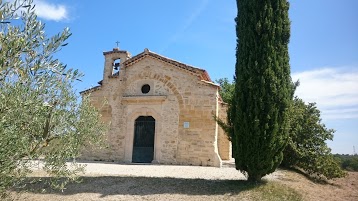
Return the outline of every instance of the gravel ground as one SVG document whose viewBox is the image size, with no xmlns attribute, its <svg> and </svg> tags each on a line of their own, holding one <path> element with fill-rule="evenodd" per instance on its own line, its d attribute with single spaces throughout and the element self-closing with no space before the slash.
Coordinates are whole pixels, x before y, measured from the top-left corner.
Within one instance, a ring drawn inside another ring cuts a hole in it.
<svg viewBox="0 0 358 201">
<path fill-rule="evenodd" d="M 86 171 L 82 177 L 82 183 L 70 183 L 63 192 L 50 189 L 45 184 L 47 180 L 46 175 L 40 169 L 42 165 L 41 162 L 34 162 L 34 172 L 31 177 L 36 178 L 41 177 L 41 182 L 37 183 L 29 183 L 24 190 L 14 190 L 12 194 L 16 200 L 27 200 L 32 201 L 43 200 L 60 201 L 67 200 L 71 201 L 78 200 L 175 200 L 201 200 L 205 201 L 212 200 L 257 200 L 256 194 L 248 190 L 252 187 L 246 185 L 244 174 L 242 174 L 233 167 L 234 162 L 225 162 L 224 167 L 220 168 L 214 167 L 188 166 L 148 164 L 126 164 L 95 162 L 82 162 L 78 164 L 86 165 Z M 268 180 L 277 180 L 285 175 L 281 170 L 265 177 Z"/>
<path fill-rule="evenodd" d="M 14 189 L 11 193 L 15 200 L 20 200 L 35 201 L 42 200 L 61 201 L 66 200 L 70 201 L 79 200 L 149 200 L 201 200 L 205 201 L 214 200 L 260 200 L 267 198 L 266 200 L 301 200 L 301 194 L 303 200 L 321 200 L 325 201 L 336 200 L 349 201 L 358 200 L 358 173 L 349 173 L 348 177 L 331 181 L 327 184 L 316 183 L 307 179 L 306 177 L 295 172 L 284 170 L 279 170 L 272 174 L 264 177 L 264 180 L 274 180 L 274 182 L 269 182 L 265 185 L 252 186 L 243 181 L 245 178 L 239 171 L 235 170 L 233 161 L 225 161 L 223 168 L 192 166 L 162 165 L 123 164 L 96 162 L 81 162 L 80 164 L 86 165 L 86 172 L 81 178 L 83 183 L 72 183 L 68 185 L 64 191 L 53 190 L 45 186 L 48 179 L 44 173 L 37 169 L 41 168 L 41 162 L 34 162 L 34 173 L 29 177 L 36 178 L 41 178 L 41 182 L 30 183 L 23 189 Z"/>
<path fill-rule="evenodd" d="M 231 162 L 225 162 L 224 167 L 220 168 L 214 167 L 190 166 L 174 165 L 160 165 L 152 164 L 148 165 L 138 164 L 124 164 L 106 163 L 108 164 L 100 163 L 80 163 L 86 165 L 86 171 L 85 175 L 87 174 L 91 175 L 95 174 L 102 175 L 117 175 L 128 176 L 151 177 L 163 177 L 184 178 L 189 179 L 193 178 L 197 179 L 220 180 L 244 180 L 245 176 L 234 168 L 233 167 L 233 161 Z M 265 177 L 267 179 L 274 179 L 283 174 L 277 170 L 276 172 L 272 174 Z"/>
<path fill-rule="evenodd" d="M 99 162 L 78 162 L 78 164 L 85 165 L 85 171 L 84 176 L 89 175 L 123 176 L 148 177 L 156 177 L 160 178 L 167 177 L 175 178 L 192 179 L 222 180 L 246 180 L 245 176 L 234 168 L 234 161 L 233 160 L 229 161 L 223 161 L 223 167 L 220 168 L 216 167 L 175 165 L 146 164 L 126 164 Z M 270 180 L 275 179 L 283 175 L 283 172 L 277 171 L 263 178 Z M 36 161 L 33 170 L 41 169 L 42 165 L 40 161 Z"/>
</svg>

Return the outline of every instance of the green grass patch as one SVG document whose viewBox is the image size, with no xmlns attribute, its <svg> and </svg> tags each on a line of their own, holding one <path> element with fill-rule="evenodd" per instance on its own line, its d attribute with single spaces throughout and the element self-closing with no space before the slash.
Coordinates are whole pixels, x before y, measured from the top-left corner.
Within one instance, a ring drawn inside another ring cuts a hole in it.
<svg viewBox="0 0 358 201">
<path fill-rule="evenodd" d="M 255 200 L 276 201 L 280 200 L 291 201 L 299 201 L 303 199 L 301 194 L 299 193 L 295 190 L 291 188 L 277 182 L 271 181 L 264 184 L 257 184 L 257 187 L 252 189 L 252 192 Z"/>
</svg>

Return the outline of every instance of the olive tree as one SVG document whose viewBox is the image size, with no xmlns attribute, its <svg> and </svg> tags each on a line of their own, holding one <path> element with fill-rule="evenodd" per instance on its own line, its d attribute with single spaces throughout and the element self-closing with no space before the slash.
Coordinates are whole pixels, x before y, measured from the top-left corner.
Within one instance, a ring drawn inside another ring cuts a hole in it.
<svg viewBox="0 0 358 201">
<path fill-rule="evenodd" d="M 83 145 L 101 141 L 106 127 L 100 120 L 98 111 L 91 104 L 86 96 L 79 102 L 79 96 L 73 88 L 73 84 L 79 80 L 82 75 L 78 70 L 69 69 L 58 60 L 54 58 L 55 53 L 60 51 L 62 47 L 67 45 L 66 40 L 72 35 L 67 27 L 60 33 L 48 38 L 45 33 L 45 25 L 37 19 L 32 0 L 15 1 L 8 2 L 0 2 L 0 192 L 1 196 L 5 196 L 8 189 L 21 183 L 31 169 L 32 159 L 43 159 L 45 169 L 53 178 L 51 183 L 54 187 L 63 188 L 68 181 L 75 178 L 76 173 L 83 168 L 74 162 L 66 163 L 69 159 L 74 159 L 80 155 Z"/>
</svg>

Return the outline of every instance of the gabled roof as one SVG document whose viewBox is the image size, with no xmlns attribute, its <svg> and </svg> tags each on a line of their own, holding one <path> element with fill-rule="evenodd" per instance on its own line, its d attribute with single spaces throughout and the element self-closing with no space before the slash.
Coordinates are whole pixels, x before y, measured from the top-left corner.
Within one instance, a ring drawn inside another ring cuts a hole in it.
<svg viewBox="0 0 358 201">
<path fill-rule="evenodd" d="M 128 67 L 147 57 L 150 57 L 163 62 L 166 63 L 168 63 L 179 68 L 183 69 L 196 74 L 198 75 L 200 80 L 204 80 L 208 82 L 212 82 L 212 81 L 206 70 L 191 66 L 177 61 L 158 54 L 150 51 L 146 48 L 143 52 L 131 58 L 124 62 L 125 67 Z"/>
<path fill-rule="evenodd" d="M 177 61 L 158 54 L 150 51 L 146 48 L 145 49 L 142 53 L 130 58 L 123 63 L 123 64 L 125 68 L 129 67 L 143 59 L 149 57 L 172 65 L 186 71 L 193 73 L 198 76 L 199 80 L 199 81 L 203 81 L 203 83 L 211 85 L 216 87 L 220 87 L 216 84 L 214 83 L 213 82 L 210 77 L 206 70 L 191 66 Z M 95 90 L 97 90 L 101 87 L 103 80 L 102 80 L 98 82 L 99 86 L 93 87 L 84 91 L 80 92 L 81 94 Z M 112 76 L 115 77 L 119 75 L 119 71 L 117 73 Z M 109 54 L 114 52 L 112 51 L 108 52 L 103 53 L 105 54 Z M 122 51 L 125 52 L 127 51 Z"/>
</svg>

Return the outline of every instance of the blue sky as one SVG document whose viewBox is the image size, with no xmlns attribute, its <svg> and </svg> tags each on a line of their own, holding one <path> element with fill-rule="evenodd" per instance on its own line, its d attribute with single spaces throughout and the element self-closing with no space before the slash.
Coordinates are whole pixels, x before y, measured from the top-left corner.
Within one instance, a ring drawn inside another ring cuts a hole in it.
<svg viewBox="0 0 358 201">
<path fill-rule="evenodd" d="M 105 0 L 101 1 L 35 0 L 38 15 L 46 24 L 46 31 L 49 36 L 61 31 L 66 27 L 70 27 L 73 34 L 69 40 L 69 44 L 56 56 L 63 62 L 74 68 L 80 69 L 85 75 L 83 82 L 76 84 L 76 89 L 80 91 L 95 85 L 102 77 L 104 58 L 102 52 L 112 50 L 116 45 L 115 41 L 120 41 L 119 49 L 130 51 L 132 55 L 140 54 L 145 48 L 170 58 L 198 67 L 206 69 L 213 80 L 224 77 L 232 78 L 234 73 L 235 61 L 236 36 L 234 19 L 237 13 L 236 1 L 232 0 L 219 1 L 209 0 L 183 0 L 179 1 L 157 0 L 148 1 L 142 0 Z M 294 80 L 300 79 L 301 85 L 295 94 L 309 102 L 316 102 L 322 113 L 323 122 L 328 127 L 336 130 L 334 141 L 328 143 L 334 153 L 353 153 L 353 145 L 358 149 L 358 0 L 290 0 L 291 39 L 289 47 L 292 76 Z"/>
</svg>

